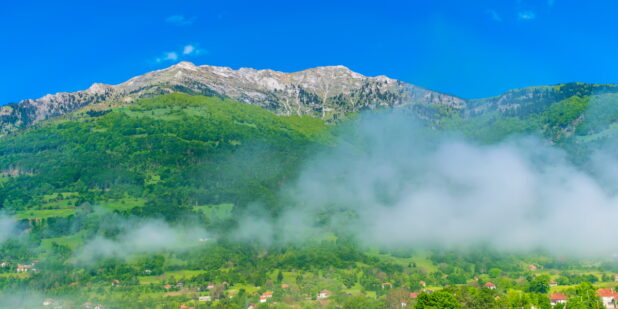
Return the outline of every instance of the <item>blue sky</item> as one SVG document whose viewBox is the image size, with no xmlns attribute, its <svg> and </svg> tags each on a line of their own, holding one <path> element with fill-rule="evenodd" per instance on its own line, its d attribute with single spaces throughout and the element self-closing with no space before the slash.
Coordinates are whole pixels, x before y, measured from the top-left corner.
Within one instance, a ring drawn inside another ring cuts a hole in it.
<svg viewBox="0 0 618 309">
<path fill-rule="evenodd" d="M 94 82 L 116 84 L 134 76 L 184 60 L 200 64 L 294 71 L 316 66 L 341 64 L 365 75 L 385 75 L 432 89 L 470 98 L 496 95 L 510 88 L 572 81 L 593 82 L 618 82 L 618 2 L 611 0 L 582 1 L 570 0 L 492 0 L 466 1 L 445 0 L 401 1 L 265 1 L 184 1 L 28 1 L 5 1 L 0 6 L 0 104 L 62 91 L 74 91 L 87 88 Z"/>
</svg>

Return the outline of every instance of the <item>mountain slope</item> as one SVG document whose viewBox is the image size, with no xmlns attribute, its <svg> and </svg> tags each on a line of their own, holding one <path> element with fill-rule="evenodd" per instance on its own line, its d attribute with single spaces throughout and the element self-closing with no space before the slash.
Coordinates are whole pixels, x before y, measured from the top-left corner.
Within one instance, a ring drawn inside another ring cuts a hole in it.
<svg viewBox="0 0 618 309">
<path fill-rule="evenodd" d="M 57 122 L 0 140 L 0 166 L 2 174 L 0 185 L 0 208 L 15 210 L 39 208 L 45 196 L 62 192 L 77 192 L 92 203 L 103 198 L 117 198 L 127 195 L 149 198 L 155 208 L 160 205 L 167 211 L 196 204 L 233 203 L 242 205 L 249 202 L 241 199 L 268 199 L 282 182 L 292 175 L 312 146 L 327 141 L 328 135 L 323 121 L 305 116 L 277 116 L 259 107 L 232 101 L 176 93 L 139 101 L 127 108 L 119 108 L 104 114 L 73 121 Z M 159 211 L 151 209 L 149 213 L 156 215 Z"/>
<path fill-rule="evenodd" d="M 147 73 L 117 85 L 93 84 L 89 89 L 72 93 L 60 93 L 53 95 L 48 95 L 36 100 L 31 99 L 0 107 L 0 133 L 3 135 L 53 117 L 60 116 L 90 105 L 101 103 L 107 106 L 125 105 L 138 99 L 172 92 L 225 97 L 238 101 L 263 107 L 281 115 L 308 115 L 328 120 L 335 119 L 346 114 L 368 109 L 419 104 L 435 104 L 461 109 L 465 107 L 465 101 L 456 97 L 432 91 L 383 76 L 369 77 L 353 72 L 342 66 L 319 67 L 293 73 L 286 73 L 269 70 L 258 70 L 243 68 L 235 70 L 226 67 L 206 66 L 197 66 L 188 62 L 181 62 L 168 68 Z"/>
</svg>

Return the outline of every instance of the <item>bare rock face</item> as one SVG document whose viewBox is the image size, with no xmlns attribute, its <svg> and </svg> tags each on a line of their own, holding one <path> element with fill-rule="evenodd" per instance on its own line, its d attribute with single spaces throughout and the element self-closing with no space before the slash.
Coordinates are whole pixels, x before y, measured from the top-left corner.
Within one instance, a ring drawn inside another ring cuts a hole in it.
<svg viewBox="0 0 618 309">
<path fill-rule="evenodd" d="M 319 67 L 292 73 L 244 68 L 236 70 L 227 67 L 199 66 L 184 61 L 165 69 L 154 71 L 138 76 L 118 85 L 94 84 L 88 89 L 71 93 L 59 93 L 4 106 L 0 108 L 0 135 L 5 135 L 16 130 L 30 126 L 46 119 L 66 114 L 90 105 L 105 102 L 116 102 L 120 104 L 128 104 L 136 99 L 174 92 L 227 97 L 234 100 L 260 106 L 282 115 L 308 115 L 329 120 L 335 119 L 347 113 L 384 107 L 441 105 L 458 110 L 464 110 L 467 104 L 465 100 L 453 96 L 432 91 L 383 76 L 369 77 L 356 73 L 343 66 Z"/>
</svg>

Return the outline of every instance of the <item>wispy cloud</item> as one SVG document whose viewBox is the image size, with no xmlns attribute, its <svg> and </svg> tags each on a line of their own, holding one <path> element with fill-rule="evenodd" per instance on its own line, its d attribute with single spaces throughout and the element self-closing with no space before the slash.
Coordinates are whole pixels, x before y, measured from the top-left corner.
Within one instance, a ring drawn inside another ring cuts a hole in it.
<svg viewBox="0 0 618 309">
<path fill-rule="evenodd" d="M 178 26 L 187 26 L 192 24 L 195 23 L 195 22 L 197 18 L 195 17 L 186 17 L 183 15 L 173 15 L 166 18 L 166 22 L 173 25 Z"/>
<path fill-rule="evenodd" d="M 163 53 L 163 56 L 157 58 L 156 61 L 158 63 L 169 61 L 175 61 L 179 59 L 179 57 L 177 53 L 175 52 L 167 52 Z"/>
<path fill-rule="evenodd" d="M 199 45 L 197 44 L 188 44 L 184 46 L 182 50 L 182 55 L 185 56 L 198 56 L 204 54 L 208 53 L 207 52 L 205 49 L 199 48 Z"/>
<path fill-rule="evenodd" d="M 203 49 L 199 48 L 198 44 L 187 44 L 174 51 L 164 52 L 161 56 L 155 59 L 155 63 L 173 62 L 187 58 L 200 55 L 207 53 L 207 51 Z"/>
<path fill-rule="evenodd" d="M 486 9 L 486 14 L 488 14 L 492 20 L 498 22 L 502 22 L 502 18 L 501 17 L 495 10 L 489 9 L 487 11 Z"/>
<path fill-rule="evenodd" d="M 527 20 L 532 20 L 536 18 L 536 14 L 532 11 L 521 11 L 519 12 L 518 13 L 518 20 L 529 21 Z"/>
</svg>

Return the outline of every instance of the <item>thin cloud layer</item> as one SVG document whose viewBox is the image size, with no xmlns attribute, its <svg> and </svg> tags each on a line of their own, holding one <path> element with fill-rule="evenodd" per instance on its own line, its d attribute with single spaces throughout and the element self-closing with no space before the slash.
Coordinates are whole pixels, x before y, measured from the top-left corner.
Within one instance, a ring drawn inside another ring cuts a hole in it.
<svg viewBox="0 0 618 309">
<path fill-rule="evenodd" d="M 95 261 L 102 258 L 126 258 L 136 254 L 149 254 L 161 252 L 169 250 L 185 250 L 197 246 L 207 238 L 207 231 L 193 225 L 173 226 L 162 220 L 152 220 L 138 221 L 129 219 L 118 223 L 119 234 L 115 237 L 108 237 L 99 235 L 88 241 L 85 245 L 80 248 L 75 257 L 78 262 L 86 263 Z"/>
<path fill-rule="evenodd" d="M 15 231 L 16 225 L 16 221 L 13 217 L 0 213 L 0 244 L 1 244 L 13 235 Z"/>
<path fill-rule="evenodd" d="M 291 208 L 274 220 L 252 221 L 255 225 L 244 225 L 238 235 L 279 235 L 283 241 L 296 241 L 315 237 L 327 231 L 337 231 L 353 235 L 366 244 L 376 246 L 440 248 L 461 249 L 487 245 L 506 251 L 522 251 L 545 250 L 558 254 L 591 255 L 608 255 L 618 252 L 618 245 L 615 241 L 615 220 L 618 216 L 618 195 L 604 185 L 605 181 L 569 161 L 564 151 L 550 146 L 538 139 L 527 137 L 516 138 L 494 145 L 484 145 L 426 130 L 408 118 L 394 113 L 364 116 L 336 148 L 317 157 L 305 168 L 298 181 L 283 194 Z M 614 157 L 593 157 L 591 164 L 604 165 L 605 179 L 618 179 L 618 163 Z"/>
<path fill-rule="evenodd" d="M 194 24 L 197 19 L 196 17 L 186 17 L 183 15 L 178 15 L 180 14 L 176 15 L 172 15 L 168 17 L 167 17 L 165 21 L 169 24 L 171 24 L 177 26 L 188 26 Z"/>
</svg>

